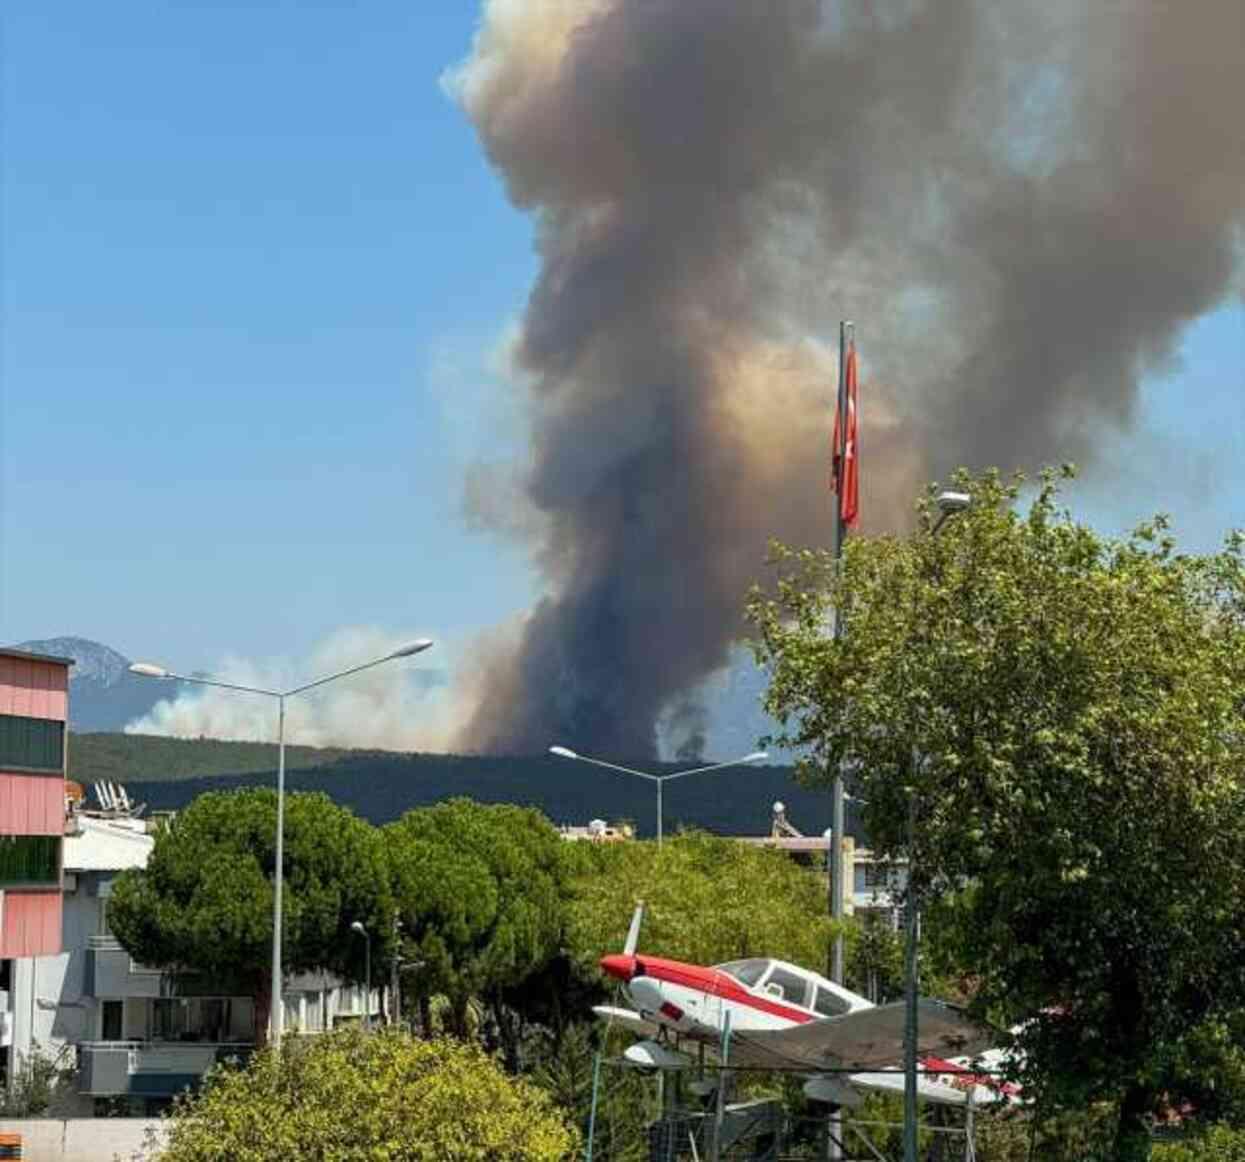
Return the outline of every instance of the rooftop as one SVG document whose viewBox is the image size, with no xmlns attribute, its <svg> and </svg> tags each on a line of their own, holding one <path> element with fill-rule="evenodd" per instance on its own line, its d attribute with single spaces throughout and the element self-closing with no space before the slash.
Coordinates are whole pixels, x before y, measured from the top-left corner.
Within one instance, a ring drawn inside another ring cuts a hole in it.
<svg viewBox="0 0 1245 1162">
<path fill-rule="evenodd" d="M 36 653 L 26 650 L 16 649 L 9 647 L 0 647 L 0 656 L 19 660 L 34 661 L 72 666 L 76 663 L 72 658 Z"/>
</svg>

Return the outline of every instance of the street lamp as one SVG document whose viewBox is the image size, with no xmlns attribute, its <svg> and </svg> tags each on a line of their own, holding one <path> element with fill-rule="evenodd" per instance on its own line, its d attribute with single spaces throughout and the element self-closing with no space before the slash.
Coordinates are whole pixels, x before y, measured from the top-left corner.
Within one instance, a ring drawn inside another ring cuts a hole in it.
<svg viewBox="0 0 1245 1162">
<path fill-rule="evenodd" d="M 557 745 L 549 747 L 550 753 L 563 758 L 585 762 L 645 779 L 657 785 L 657 841 L 660 848 L 663 838 L 663 784 L 670 780 L 767 759 L 768 753 L 760 751 L 727 761 L 666 774 L 656 775 L 580 754 L 566 746 Z"/>
<path fill-rule="evenodd" d="M 273 937 L 270 1024 L 273 1049 L 280 1052 L 284 1021 L 282 994 L 282 951 L 285 755 L 285 699 L 392 660 L 409 657 L 422 652 L 433 645 L 432 639 L 422 638 L 384 656 L 285 691 L 279 691 L 176 673 L 162 666 L 141 662 L 130 664 L 129 671 L 138 675 L 157 679 L 172 680 L 262 695 L 276 699 L 278 703 L 277 819 L 276 823 L 274 885 L 274 930 Z"/>
<path fill-rule="evenodd" d="M 371 983 L 370 934 L 362 923 L 356 920 L 351 925 L 351 930 L 364 937 L 365 943 L 365 994 L 363 1022 L 365 1030 L 371 1031 Z"/>
<path fill-rule="evenodd" d="M 916 778 L 920 763 L 918 748 L 914 742 L 911 756 L 913 785 L 909 792 L 907 831 L 908 859 L 907 886 L 907 915 L 905 951 L 904 1100 L 903 1137 L 904 1162 L 917 1162 L 918 1095 L 917 1090 L 918 1016 L 918 951 L 920 936 L 920 904 L 916 878 L 914 853 L 916 810 Z M 940 514 L 931 529 L 931 536 L 936 537 L 948 519 L 971 507 L 972 495 L 960 491 L 944 490 L 934 499 Z"/>
</svg>

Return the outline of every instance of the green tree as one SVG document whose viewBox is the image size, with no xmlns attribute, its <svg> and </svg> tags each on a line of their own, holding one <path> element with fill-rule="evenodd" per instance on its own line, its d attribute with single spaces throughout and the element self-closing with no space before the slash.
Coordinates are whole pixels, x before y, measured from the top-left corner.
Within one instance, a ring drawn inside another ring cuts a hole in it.
<svg viewBox="0 0 1245 1162">
<path fill-rule="evenodd" d="M 309 1044 L 290 1046 L 279 1062 L 271 1050 L 260 1051 L 245 1068 L 222 1066 L 210 1074 L 201 1095 L 180 1101 L 169 1123 L 167 1142 L 157 1155 L 159 1162 L 286 1162 L 291 1159 L 320 1159 L 345 1162 L 561 1162 L 574 1156 L 578 1137 L 543 1090 L 507 1076 L 480 1049 L 449 1040 L 423 1041 L 390 1030 L 367 1034 L 351 1029 L 312 1038 Z"/>
<path fill-rule="evenodd" d="M 129 869 L 117 878 L 109 904 L 109 922 L 118 939 L 137 961 L 173 972 L 208 975 L 256 998 L 256 1040 L 264 1040 L 270 1003 L 276 795 L 265 788 L 203 794 L 158 832 L 146 869 Z M 350 930 L 353 921 L 362 921 L 373 935 L 373 962 L 384 964 L 391 948 L 393 905 L 379 835 L 371 826 L 318 792 L 286 795 L 284 848 L 283 959 L 286 973 L 325 969 L 360 982 L 364 973 L 364 943 Z"/>
<path fill-rule="evenodd" d="M 602 955 L 621 950 L 636 902 L 643 899 L 647 908 L 639 947 L 670 957 L 704 965 L 753 956 L 772 956 L 817 969 L 824 965 L 831 932 L 823 878 L 781 852 L 699 832 L 685 831 L 658 845 L 647 841 L 592 846 L 592 863 L 570 884 L 568 937 L 570 953 L 581 973 L 598 975 L 597 964 Z"/>
<path fill-rule="evenodd" d="M 1245 721 L 1245 538 L 1233 534 L 1220 554 L 1179 555 L 1160 517 L 1123 540 L 1106 540 L 1059 509 L 1057 474 L 1046 473 L 1027 512 L 1019 511 L 1020 481 L 960 474 L 956 483 L 974 494 L 974 505 L 933 538 L 934 491 L 918 504 L 919 531 L 911 537 L 852 541 L 838 571 L 823 553 L 777 549 L 782 575 L 775 592 L 754 594 L 748 611 L 759 632 L 757 658 L 771 670 L 766 706 L 783 723 L 782 741 L 809 749 L 803 775 L 818 782 L 838 763 L 848 764 L 875 845 L 890 853 L 905 849 L 910 795 L 916 806 L 914 862 L 919 889 L 971 884 L 957 899 L 961 960 L 978 974 L 977 1007 L 1005 1024 L 1026 1021 L 1018 1039 L 1029 1093 L 1047 1108 L 1083 1108 L 1100 1097 L 1118 1102 L 1115 1158 L 1142 1158 L 1149 1152 L 1145 1116 L 1180 1095 L 1179 1058 L 1190 1031 L 1237 1008 L 1245 982 Z M 824 631 L 830 609 L 839 607 L 847 632 L 834 641 Z"/>
<path fill-rule="evenodd" d="M 848 977 L 855 989 L 878 1005 L 897 998 L 902 994 L 903 980 L 903 952 L 901 936 L 893 927 L 888 917 L 871 914 L 856 919 L 850 929 L 847 943 L 848 959 Z M 926 991 L 931 991 L 927 984 Z"/>
<path fill-rule="evenodd" d="M 540 811 L 509 805 L 486 805 L 458 799 L 411 811 L 383 830 L 403 932 L 403 959 L 416 967 L 408 976 L 414 994 L 424 1000 L 439 992 L 450 999 L 458 1034 L 466 1034 L 466 1005 L 473 995 L 485 1001 L 509 1066 L 518 1071 L 523 1015 L 512 1002 L 529 979 L 550 964 L 561 948 L 564 924 L 564 842 Z"/>
</svg>

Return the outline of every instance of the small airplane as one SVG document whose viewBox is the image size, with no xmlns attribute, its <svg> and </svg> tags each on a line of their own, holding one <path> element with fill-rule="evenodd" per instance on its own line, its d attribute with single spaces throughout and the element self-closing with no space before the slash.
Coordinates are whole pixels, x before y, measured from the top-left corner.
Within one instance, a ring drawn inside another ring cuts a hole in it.
<svg viewBox="0 0 1245 1162">
<path fill-rule="evenodd" d="M 717 1052 L 725 1041 L 731 1066 L 784 1070 L 806 1075 L 804 1093 L 811 1099 L 849 1108 L 859 1105 L 867 1091 L 903 1093 L 903 1002 L 879 1006 L 813 972 L 774 958 L 743 959 L 708 967 L 637 953 L 644 903 L 634 913 L 622 953 L 606 955 L 600 961 L 601 970 L 619 980 L 634 1009 L 601 1004 L 593 1010 L 600 1019 L 622 1026 L 644 1038 L 624 1051 L 624 1059 L 635 1065 L 665 1070 L 689 1068 L 695 1063 L 677 1047 L 683 1039 Z M 969 1019 L 960 1008 L 922 997 L 918 1004 L 919 1097 L 935 1104 L 980 1106 L 1017 1097 L 1018 1087 L 991 1078 L 1003 1061 L 1003 1050 L 988 1050 L 996 1033 Z"/>
</svg>

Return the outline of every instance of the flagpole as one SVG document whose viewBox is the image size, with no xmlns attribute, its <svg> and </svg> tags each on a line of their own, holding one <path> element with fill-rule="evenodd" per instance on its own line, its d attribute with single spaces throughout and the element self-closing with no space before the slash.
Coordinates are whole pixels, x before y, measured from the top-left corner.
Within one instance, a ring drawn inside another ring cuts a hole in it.
<svg viewBox="0 0 1245 1162">
<path fill-rule="evenodd" d="M 841 928 L 833 938 L 829 978 L 836 984 L 844 985 L 844 941 L 841 932 L 844 890 L 843 878 L 844 816 L 845 790 L 841 763 L 835 769 L 832 784 L 832 822 L 828 869 L 831 919 Z M 844 320 L 840 324 L 839 347 L 839 367 L 835 429 L 840 435 L 840 446 L 834 449 L 837 460 L 833 514 L 833 554 L 837 571 L 842 554 L 847 528 L 842 516 L 846 471 L 847 417 L 847 352 L 849 329 L 854 334 L 854 323 Z M 835 608 L 833 636 L 836 641 L 843 637 L 844 625 L 840 609 Z"/>
</svg>

